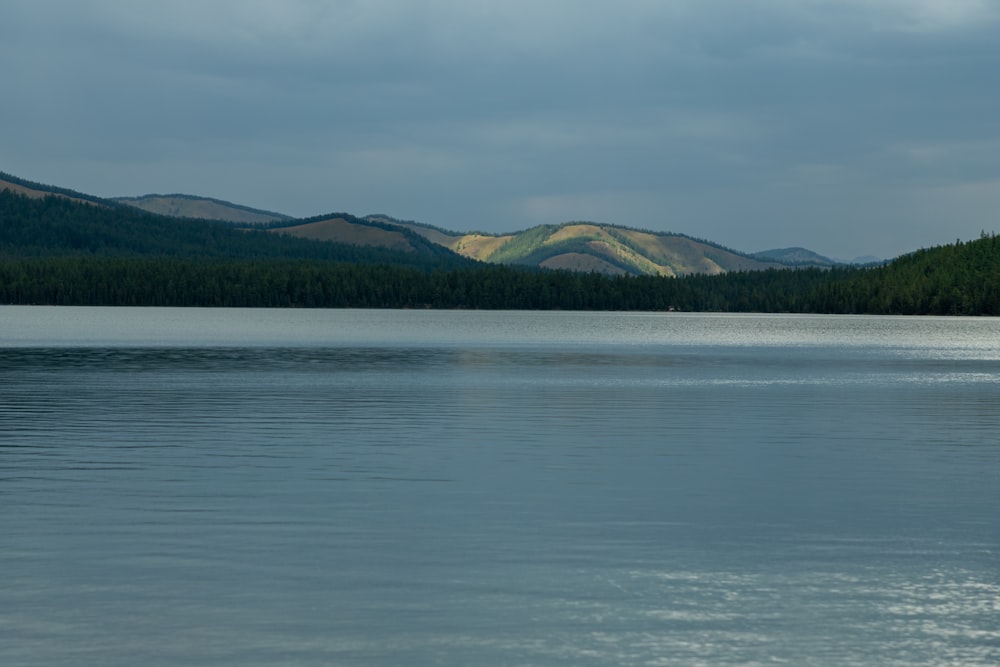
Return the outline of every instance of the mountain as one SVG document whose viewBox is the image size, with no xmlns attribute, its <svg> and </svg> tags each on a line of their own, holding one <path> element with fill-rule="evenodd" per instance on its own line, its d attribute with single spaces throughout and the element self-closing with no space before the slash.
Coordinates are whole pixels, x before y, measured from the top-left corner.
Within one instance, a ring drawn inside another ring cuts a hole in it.
<svg viewBox="0 0 1000 667">
<path fill-rule="evenodd" d="M 258 229 L 241 229 L 225 224 L 189 218 L 174 218 L 150 213 L 111 201 L 81 199 L 66 192 L 56 193 L 4 178 L 0 188 L 0 258 L 82 257 L 89 258 L 182 258 L 191 260 L 270 261 L 302 260 L 402 265 L 428 270 L 466 267 L 476 263 L 413 235 L 416 242 L 410 250 L 402 251 L 386 247 L 365 247 L 355 244 L 333 243 L 273 233 Z"/>
<path fill-rule="evenodd" d="M 153 194 L 136 197 L 123 197 L 104 199 L 62 188 L 28 181 L 0 171 L 0 191 L 9 191 L 35 199 L 54 196 L 78 202 L 105 206 L 124 205 L 164 216 L 200 219 L 245 224 L 261 224 L 292 220 L 290 216 L 268 211 L 256 209 L 218 199 L 181 194 L 161 195 Z"/>
<path fill-rule="evenodd" d="M 117 197 L 114 201 L 150 212 L 169 216 L 213 220 L 219 220 L 236 223 L 253 225 L 292 220 L 291 216 L 269 211 L 251 208 L 219 199 L 182 194 L 149 194 L 137 197 Z"/>
<path fill-rule="evenodd" d="M 772 261 L 787 265 L 804 266 L 830 267 L 842 263 L 801 247 L 793 247 L 789 248 L 774 249 L 757 252 L 752 254 L 753 257 L 766 261 Z"/>
<path fill-rule="evenodd" d="M 600 273 L 607 275 L 632 275 L 677 276 L 693 274 L 717 274 L 733 271 L 760 270 L 785 266 L 789 263 L 757 258 L 681 234 L 641 231 L 612 225 L 584 222 L 574 222 L 557 225 L 541 225 L 519 232 L 501 235 L 478 233 L 457 233 L 418 223 L 396 220 L 383 215 L 352 221 L 326 219 L 291 227 L 280 227 L 281 232 L 309 238 L 322 238 L 344 242 L 375 242 L 372 231 L 364 228 L 365 224 L 377 224 L 386 242 L 391 238 L 388 229 L 406 230 L 460 255 L 483 262 Z"/>
<path fill-rule="evenodd" d="M 917 251 L 877 267 L 845 266 L 744 270 L 768 265 L 758 259 L 679 234 L 660 234 L 590 223 L 541 226 L 511 235 L 461 234 L 378 216 L 361 219 L 345 213 L 251 227 L 159 215 L 68 190 L 32 183 L 3 174 L 0 178 L 0 304 L 171 306 L 449 308 L 915 314 L 1000 315 L 1000 236 L 984 233 L 979 240 Z M 559 266 L 600 270 L 538 271 L 531 266 Z M 653 274 L 679 276 L 666 280 Z"/>
<path fill-rule="evenodd" d="M 826 287 L 828 295 L 840 300 L 840 308 L 853 308 L 855 312 L 898 314 L 969 315 L 1000 315 L 1000 236 L 983 231 L 979 239 L 920 250 L 900 256 L 882 265 L 851 269 L 842 285 Z"/>
<path fill-rule="evenodd" d="M 833 261 L 804 249 L 775 250 L 751 255 L 682 234 L 647 231 L 591 222 L 572 222 L 556 225 L 542 225 L 506 235 L 454 232 L 424 224 L 377 215 L 360 218 L 343 212 L 303 219 L 292 219 L 287 216 L 211 198 L 180 194 L 131 197 L 104 200 L 67 190 L 31 183 L 0 173 L 0 187 L 33 197 L 58 196 L 76 201 L 148 212 L 178 225 L 183 221 L 205 220 L 224 221 L 247 230 L 266 230 L 275 235 L 404 253 L 412 256 L 445 257 L 456 255 L 481 262 L 614 275 L 681 276 L 699 274 L 713 275 L 737 271 L 753 271 L 792 266 L 796 267 L 833 266 Z"/>
<path fill-rule="evenodd" d="M 753 253 L 752 256 L 760 259 L 774 261 L 791 266 L 802 267 L 812 266 L 819 267 L 827 267 L 852 265 L 855 266 L 867 266 L 871 267 L 885 264 L 888 260 L 870 255 L 856 257 L 850 260 L 830 258 L 801 247 L 786 248 L 767 250 Z"/>
<path fill-rule="evenodd" d="M 347 213 L 334 213 L 312 218 L 272 224 L 265 226 L 268 231 L 280 235 L 318 241 L 324 241 L 355 246 L 382 248 L 405 253 L 425 253 L 431 255 L 451 255 L 460 256 L 445 245 L 435 242 L 403 225 L 390 223 L 374 218 L 359 218 Z"/>
<path fill-rule="evenodd" d="M 89 195 L 62 188 L 31 182 L 6 173 L 0 172 L 0 192 L 6 191 L 22 195 L 32 199 L 40 199 L 51 196 L 69 200 L 79 203 L 94 204 L 105 206 L 113 205 L 113 202 Z"/>
<path fill-rule="evenodd" d="M 889 260 L 870 255 L 856 257 L 846 263 L 861 266 L 875 266 L 887 263 Z"/>
</svg>

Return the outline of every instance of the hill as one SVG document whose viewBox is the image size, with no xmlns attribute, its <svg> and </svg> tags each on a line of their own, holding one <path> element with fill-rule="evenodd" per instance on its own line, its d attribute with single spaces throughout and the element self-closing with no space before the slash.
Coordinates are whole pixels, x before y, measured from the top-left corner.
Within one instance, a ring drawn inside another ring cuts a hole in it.
<svg viewBox="0 0 1000 667">
<path fill-rule="evenodd" d="M 0 172 L 0 192 L 9 192 L 21 195 L 33 199 L 40 199 L 52 196 L 80 203 L 94 204 L 104 206 L 112 206 L 113 202 L 67 189 L 31 182 L 6 173 Z"/>
<path fill-rule="evenodd" d="M 424 242 L 407 252 L 383 247 L 368 247 L 300 238 L 258 230 L 248 230 L 191 218 L 174 218 L 145 212 L 135 208 L 97 199 L 85 200 L 68 193 L 54 193 L 15 182 L 19 189 L 0 187 L 0 258 L 77 256 L 92 257 L 181 257 L 189 259 L 299 259 L 396 264 L 425 268 L 458 267 L 474 263 L 443 248 Z"/>
<path fill-rule="evenodd" d="M 753 253 L 753 257 L 766 261 L 772 261 L 787 265 L 804 266 L 831 267 L 842 263 L 804 248 L 798 247 L 766 250 Z"/>
<path fill-rule="evenodd" d="M 383 216 L 370 216 L 364 220 L 348 224 L 323 220 L 281 229 L 286 233 L 311 238 L 327 238 L 350 243 L 361 237 L 373 243 L 371 232 L 360 228 L 366 223 L 376 223 L 383 229 L 404 229 L 463 256 L 484 262 L 599 273 L 607 275 L 648 275 L 673 277 L 694 274 L 717 274 L 733 271 L 760 270 L 782 266 L 788 263 L 760 259 L 681 234 L 643 231 L 611 225 L 582 222 L 538 226 L 512 234 L 455 233 L 419 223 L 399 221 Z"/>
<path fill-rule="evenodd" d="M 291 216 L 264 210 L 256 209 L 213 198 L 181 194 L 162 195 L 158 194 L 150 194 L 137 197 L 117 197 L 114 201 L 153 213 L 175 217 L 181 217 L 211 220 L 219 220 L 234 223 L 257 225 L 292 220 Z"/>
<path fill-rule="evenodd" d="M 641 259 L 618 255 L 566 251 L 580 246 L 619 243 L 628 251 L 630 240 L 673 242 L 696 248 L 703 261 L 746 257 L 694 239 L 582 223 L 536 228 L 508 238 L 466 234 L 467 249 L 476 241 L 492 260 L 511 264 L 484 264 L 454 253 L 429 239 L 447 240 L 444 230 L 417 232 L 399 224 L 336 213 L 267 230 L 244 229 L 202 220 L 161 216 L 119 204 L 5 179 L 8 187 L 0 189 L 0 304 L 110 305 L 495 308 L 508 309 L 565 309 L 1000 315 L 1000 237 L 985 234 L 978 240 L 914 252 L 876 268 L 848 267 L 691 272 L 675 278 L 658 275 L 603 275 L 597 272 L 543 271 L 521 264 L 555 258 L 594 267 L 599 260 L 622 269 Z M 342 239 L 343 230 L 365 235 L 374 245 L 336 243 L 288 234 L 286 230 L 304 226 Z M 409 245 L 394 250 L 382 247 L 386 238 Z"/>
<path fill-rule="evenodd" d="M 846 262 L 840 262 L 860 266 L 873 266 L 886 264 L 888 260 L 871 255 L 857 256 Z"/>
<path fill-rule="evenodd" d="M 197 219 L 165 217 L 115 202 L 0 174 L 0 304 L 369 307 L 648 310 L 887 314 L 1000 315 L 1000 237 L 985 233 L 977 240 L 912 252 L 884 265 L 795 268 L 767 263 L 713 244 L 677 234 L 661 234 L 592 223 L 541 226 L 511 235 L 461 234 L 375 215 L 364 219 L 341 213 L 244 228 Z M 809 252 L 792 249 L 800 260 Z M 544 271 L 536 267 L 575 269 Z"/>
<path fill-rule="evenodd" d="M 403 226 L 384 222 L 374 219 L 362 219 L 346 213 L 334 213 L 312 218 L 280 223 L 272 223 L 266 227 L 267 231 L 285 236 L 365 247 L 384 248 L 403 253 L 422 253 L 430 255 L 458 255 L 442 244 L 435 243 Z"/>
<path fill-rule="evenodd" d="M 965 315 L 1000 315 L 1000 236 L 983 232 L 979 239 L 919 250 L 899 257 L 885 265 L 859 270 L 840 286 L 829 288 L 827 294 L 847 312 L 902 314 Z"/>
<path fill-rule="evenodd" d="M 508 234 L 493 234 L 453 232 L 424 224 L 377 215 L 360 218 L 343 212 L 296 220 L 282 214 L 248 207 L 218 199 L 180 194 L 127 197 L 105 200 L 59 188 L 32 183 L 0 173 L 0 188 L 37 198 L 51 195 L 104 206 L 125 206 L 172 218 L 222 221 L 249 229 L 263 229 L 298 238 L 435 256 L 453 253 L 476 261 L 614 275 L 681 276 L 695 274 L 716 274 L 734 271 L 761 270 L 783 266 L 831 266 L 834 262 L 802 248 L 794 256 L 787 251 L 771 251 L 751 255 L 681 234 L 644 231 L 613 225 L 585 222 L 544 225 Z"/>
</svg>

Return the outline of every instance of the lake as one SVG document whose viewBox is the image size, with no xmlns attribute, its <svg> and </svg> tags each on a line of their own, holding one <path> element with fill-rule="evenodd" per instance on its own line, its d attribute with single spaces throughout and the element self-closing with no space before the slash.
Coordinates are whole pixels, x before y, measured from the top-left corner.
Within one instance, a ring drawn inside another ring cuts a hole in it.
<svg viewBox="0 0 1000 667">
<path fill-rule="evenodd" d="M 129 665 L 997 665 L 1000 656 L 1000 319 L 679 314 L 0 307 L 0 665 Z"/>
</svg>

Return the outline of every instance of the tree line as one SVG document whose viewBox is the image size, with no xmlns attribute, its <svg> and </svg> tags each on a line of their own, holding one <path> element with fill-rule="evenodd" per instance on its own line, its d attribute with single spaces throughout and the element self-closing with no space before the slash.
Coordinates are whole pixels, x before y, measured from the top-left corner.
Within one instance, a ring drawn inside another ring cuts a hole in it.
<svg viewBox="0 0 1000 667">
<path fill-rule="evenodd" d="M 34 199 L 4 190 L 0 194 L 0 257 L 99 256 L 140 256 L 242 259 L 271 259 L 288 258 L 373 263 L 393 263 L 429 269 L 468 266 L 472 261 L 420 239 L 422 252 L 407 252 L 298 238 L 261 229 L 238 229 L 229 224 L 193 219 L 167 217 L 116 204 L 85 204 L 56 196 Z"/>
<path fill-rule="evenodd" d="M 57 196 L 35 199 L 0 191 L 0 304 L 305 307 L 540 309 L 890 314 L 1000 315 L 1000 238 L 984 232 L 979 239 L 914 252 L 878 268 L 775 269 L 673 278 L 650 276 L 611 276 L 474 262 L 441 248 L 431 252 L 404 252 L 301 239 L 264 231 L 244 231 L 205 221 L 167 218 L 129 208 L 77 203 Z"/>
<path fill-rule="evenodd" d="M 976 241 L 920 251 L 880 268 L 778 269 L 676 278 L 649 276 L 606 276 L 601 274 L 526 269 L 502 264 L 429 269 L 398 264 L 341 262 L 303 259 L 209 259 L 166 257 L 90 257 L 72 256 L 0 260 L 0 303 L 12 304 L 143 306 L 301 307 L 532 309 L 891 314 L 1000 315 L 1000 240 L 994 235 Z"/>
</svg>

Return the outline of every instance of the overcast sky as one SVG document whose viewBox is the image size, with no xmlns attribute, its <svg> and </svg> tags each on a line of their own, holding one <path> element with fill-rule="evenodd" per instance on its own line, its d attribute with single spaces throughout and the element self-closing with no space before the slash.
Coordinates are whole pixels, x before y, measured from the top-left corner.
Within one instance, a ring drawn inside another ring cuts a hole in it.
<svg viewBox="0 0 1000 667">
<path fill-rule="evenodd" d="M 302 217 L 337 211 L 386 214 L 455 230 L 514 231 L 542 223 L 586 220 L 690 234 L 745 251 L 800 245 L 839 259 L 868 254 L 886 257 L 1000 228 L 1000 0 L 169 0 L 5 0 L 0 11 L 0 61 L 2 68 L 0 171 L 101 196 L 178 192 L 210 196 Z"/>
</svg>

